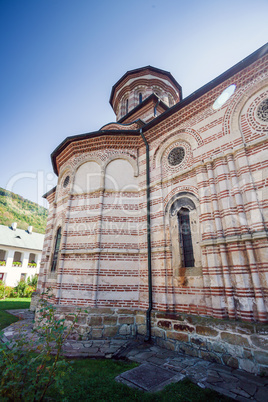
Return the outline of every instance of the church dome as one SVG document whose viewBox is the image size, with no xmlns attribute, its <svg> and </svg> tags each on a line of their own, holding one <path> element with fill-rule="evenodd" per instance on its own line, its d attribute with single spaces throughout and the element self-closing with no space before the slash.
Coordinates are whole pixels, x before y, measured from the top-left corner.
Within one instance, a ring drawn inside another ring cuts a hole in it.
<svg viewBox="0 0 268 402">
<path fill-rule="evenodd" d="M 150 66 L 146 66 L 138 69 L 127 71 L 117 82 L 112 88 L 110 99 L 110 103 L 116 115 L 116 120 L 122 123 L 130 122 L 139 119 L 141 119 L 147 122 L 153 119 L 156 115 L 161 113 L 178 102 L 182 99 L 182 91 L 181 87 L 170 73 L 166 71 Z M 158 106 L 158 111 L 155 110 Z"/>
</svg>

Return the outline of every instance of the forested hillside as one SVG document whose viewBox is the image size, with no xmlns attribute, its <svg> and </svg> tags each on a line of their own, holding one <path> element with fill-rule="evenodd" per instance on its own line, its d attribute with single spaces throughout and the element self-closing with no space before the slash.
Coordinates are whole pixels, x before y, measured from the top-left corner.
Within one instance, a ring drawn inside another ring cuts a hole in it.
<svg viewBox="0 0 268 402">
<path fill-rule="evenodd" d="M 0 187 L 0 224 L 10 226 L 13 222 L 17 222 L 17 228 L 23 229 L 27 230 L 28 226 L 33 226 L 33 231 L 40 233 L 45 233 L 46 224 L 48 211 L 47 209 L 29 200 L 25 199 L 21 196 L 6 190 Z"/>
</svg>

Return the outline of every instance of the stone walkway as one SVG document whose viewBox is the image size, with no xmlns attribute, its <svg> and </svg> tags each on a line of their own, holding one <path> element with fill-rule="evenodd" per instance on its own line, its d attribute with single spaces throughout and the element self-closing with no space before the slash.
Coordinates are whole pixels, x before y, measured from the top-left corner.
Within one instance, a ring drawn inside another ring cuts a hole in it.
<svg viewBox="0 0 268 402">
<path fill-rule="evenodd" d="M 140 363 L 140 366 L 124 373 L 117 377 L 116 380 L 145 391 L 154 392 L 159 390 L 169 383 L 179 381 L 187 377 L 199 386 L 203 388 L 211 388 L 222 394 L 239 401 L 251 401 L 266 402 L 268 399 L 268 378 L 264 378 L 253 375 L 241 370 L 235 369 L 206 361 L 199 358 L 193 357 L 164 349 L 154 345 L 135 340 L 130 341 L 122 340 L 95 340 L 85 341 L 67 340 L 64 345 L 63 350 L 65 357 L 117 358 L 115 359 L 128 359 Z M 22 319 L 3 330 L 4 334 L 2 338 L 4 342 L 12 340 L 21 330 L 30 338 L 33 325 L 33 313 L 27 310 L 9 310 L 10 313 Z"/>
</svg>

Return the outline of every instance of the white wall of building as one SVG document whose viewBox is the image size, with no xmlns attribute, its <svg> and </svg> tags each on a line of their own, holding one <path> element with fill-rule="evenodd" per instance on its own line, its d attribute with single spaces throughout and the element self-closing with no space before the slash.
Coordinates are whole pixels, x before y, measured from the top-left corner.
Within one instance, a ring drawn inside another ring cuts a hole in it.
<svg viewBox="0 0 268 402">
<path fill-rule="evenodd" d="M 6 246 L 0 246 L 1 253 L 1 257 L 5 256 L 1 261 L 6 261 L 6 265 L 0 265 L 0 279 L 8 286 L 15 287 L 22 278 L 27 279 L 28 277 L 32 277 L 36 274 L 39 274 L 41 255 L 41 250 L 33 250 L 17 249 Z M 17 260 L 18 253 L 22 254 L 21 255 L 21 265 L 14 264 L 15 260 Z M 36 255 L 35 256 L 34 260 L 38 266 L 35 267 L 27 265 L 32 262 L 32 254 Z"/>
</svg>

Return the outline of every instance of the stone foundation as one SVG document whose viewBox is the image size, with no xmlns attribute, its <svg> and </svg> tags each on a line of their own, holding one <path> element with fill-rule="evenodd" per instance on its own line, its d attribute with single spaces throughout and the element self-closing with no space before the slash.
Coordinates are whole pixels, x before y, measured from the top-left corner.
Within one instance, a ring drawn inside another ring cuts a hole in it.
<svg viewBox="0 0 268 402">
<path fill-rule="evenodd" d="M 33 292 L 31 298 L 30 311 L 35 311 L 38 305 L 38 303 L 40 299 L 40 293 L 38 292 Z"/>
<path fill-rule="evenodd" d="M 199 357 L 205 360 L 229 366 L 233 368 L 239 368 L 254 374 L 268 375 L 268 325 L 255 323 L 246 323 L 241 321 L 229 320 L 222 320 L 205 317 L 181 314 L 172 314 L 160 312 L 153 312 L 152 317 L 152 336 L 154 341 L 157 345 L 189 355 Z"/>
<path fill-rule="evenodd" d="M 190 315 L 159 312 L 154 311 L 152 315 L 152 341 L 159 346 L 175 351 L 225 365 L 234 368 L 239 368 L 251 373 L 262 375 L 268 375 L 268 325 L 255 323 L 246 323 L 241 321 L 223 320 Z M 145 311 L 115 308 L 95 308 L 81 309 L 70 306 L 58 306 L 56 318 L 66 319 L 66 324 L 70 325 L 73 321 L 73 313 L 79 313 L 78 320 L 71 335 L 72 339 L 88 340 L 101 339 L 127 339 L 142 338 L 146 332 L 146 315 Z"/>
</svg>

